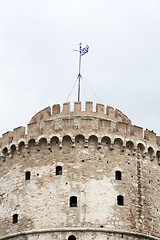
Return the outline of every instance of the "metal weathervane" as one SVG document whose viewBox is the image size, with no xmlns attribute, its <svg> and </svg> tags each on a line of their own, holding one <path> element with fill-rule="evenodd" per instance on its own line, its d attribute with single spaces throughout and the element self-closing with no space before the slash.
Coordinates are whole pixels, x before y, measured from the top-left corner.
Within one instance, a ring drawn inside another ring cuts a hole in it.
<svg viewBox="0 0 160 240">
<path fill-rule="evenodd" d="M 78 51 L 79 53 L 79 73 L 77 78 L 78 80 L 78 103 L 80 100 L 80 91 L 81 77 L 82 79 L 81 72 L 81 57 L 88 52 L 89 48 L 89 47 L 87 44 L 85 48 L 83 48 L 81 47 L 82 43 L 80 43 L 79 46 L 79 50 L 75 50 L 73 51 Z"/>
</svg>

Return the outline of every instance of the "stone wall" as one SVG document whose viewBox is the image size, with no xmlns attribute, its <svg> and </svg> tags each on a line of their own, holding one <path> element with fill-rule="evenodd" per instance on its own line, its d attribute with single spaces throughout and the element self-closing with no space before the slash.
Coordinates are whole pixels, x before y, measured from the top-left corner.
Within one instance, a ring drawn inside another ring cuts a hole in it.
<svg viewBox="0 0 160 240">
<path fill-rule="evenodd" d="M 54 105 L 51 114 L 50 108 L 46 108 L 34 116 L 28 126 L 27 135 L 23 126 L 3 135 L 1 139 L 0 160 L 0 239 L 11 239 L 4 236 L 12 236 L 16 239 L 68 239 L 69 230 L 64 231 L 71 228 L 79 229 L 76 233 L 76 239 L 129 239 L 160 239 L 160 183 L 159 179 L 160 173 L 160 147 L 155 134 L 147 129 L 143 134 L 143 129 L 132 125 L 130 120 L 118 110 L 108 107 L 105 114 L 103 105 L 97 103 L 96 112 L 93 112 L 93 103 L 87 102 L 85 111 L 81 112 L 80 103 L 75 103 L 74 112 L 70 112 L 69 104 L 65 102 L 62 113 L 59 105 Z M 53 228 L 65 230 L 58 232 L 34 233 L 34 231 L 40 231 Z M 30 232 L 30 234 L 15 235 L 18 233 Z M 17 222 L 13 221 L 15 216 L 17 216 Z M 85 228 L 89 230 L 80 231 Z"/>
</svg>

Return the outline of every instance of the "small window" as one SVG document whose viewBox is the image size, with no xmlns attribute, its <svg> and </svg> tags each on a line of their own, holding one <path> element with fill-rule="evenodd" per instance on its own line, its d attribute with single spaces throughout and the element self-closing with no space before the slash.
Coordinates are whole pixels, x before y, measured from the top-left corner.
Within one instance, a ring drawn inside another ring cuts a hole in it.
<svg viewBox="0 0 160 240">
<path fill-rule="evenodd" d="M 121 172 L 120 171 L 116 171 L 115 174 L 115 179 L 117 180 L 121 180 Z"/>
<path fill-rule="evenodd" d="M 56 175 L 62 175 L 62 167 L 61 166 L 57 166 L 56 169 Z"/>
<path fill-rule="evenodd" d="M 14 214 L 13 217 L 13 224 L 19 223 L 18 222 L 18 214 Z"/>
<path fill-rule="evenodd" d="M 124 197 L 122 195 L 118 195 L 117 198 L 117 204 L 123 206 L 124 204 Z"/>
<path fill-rule="evenodd" d="M 25 180 L 30 180 L 31 174 L 30 170 L 29 172 L 28 170 L 25 174 Z"/>
<path fill-rule="evenodd" d="M 68 240 L 76 240 L 76 237 L 74 235 L 70 235 L 68 238 Z"/>
<path fill-rule="evenodd" d="M 76 196 L 72 196 L 71 198 L 70 196 L 70 207 L 77 207 L 77 197 Z"/>
</svg>

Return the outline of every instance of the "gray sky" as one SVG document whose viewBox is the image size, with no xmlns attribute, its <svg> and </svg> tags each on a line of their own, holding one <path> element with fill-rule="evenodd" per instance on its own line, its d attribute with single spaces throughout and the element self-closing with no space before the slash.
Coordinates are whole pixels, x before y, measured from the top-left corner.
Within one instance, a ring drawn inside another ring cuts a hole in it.
<svg viewBox="0 0 160 240">
<path fill-rule="evenodd" d="M 133 124 L 152 130 L 160 136 L 160 115 L 159 106 L 160 76 L 160 0 L 26 0 L 0 0 L 0 117 L 0 135 L 19 126 L 26 126 L 33 115 L 42 109 L 53 104 L 65 102 L 78 75 L 78 53 L 72 50 L 79 48 L 79 42 L 83 43 L 84 48 L 86 44 L 90 46 L 89 53 L 82 57 L 82 74 L 83 78 L 82 99 L 83 105 L 86 100 L 90 100 L 95 103 L 98 102 L 118 108 L 130 118 Z M 73 93 L 69 99 L 72 103 L 77 100 L 77 90 L 75 87 Z M 95 92 L 96 96 L 91 92 Z M 85 95 L 83 89 L 85 89 Z"/>
</svg>

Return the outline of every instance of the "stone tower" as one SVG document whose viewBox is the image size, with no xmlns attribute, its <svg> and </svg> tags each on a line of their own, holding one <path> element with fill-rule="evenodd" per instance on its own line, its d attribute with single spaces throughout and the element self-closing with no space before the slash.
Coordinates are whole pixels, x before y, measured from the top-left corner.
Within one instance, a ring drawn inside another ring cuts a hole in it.
<svg viewBox="0 0 160 240">
<path fill-rule="evenodd" d="M 94 240 L 117 240 L 122 239 L 126 240 L 151 239 L 160 239 L 160 138 L 154 132 L 132 125 L 130 119 L 118 110 L 108 106 L 105 111 L 104 105 L 96 104 L 96 112 L 93 112 L 93 102 L 86 102 L 85 112 L 81 110 L 81 102 L 74 102 L 74 112 L 70 112 L 70 103 L 64 103 L 62 112 L 59 105 L 54 105 L 52 109 L 48 107 L 33 116 L 27 128 L 19 127 L 2 135 L 0 139 L 0 240 Z"/>
</svg>

